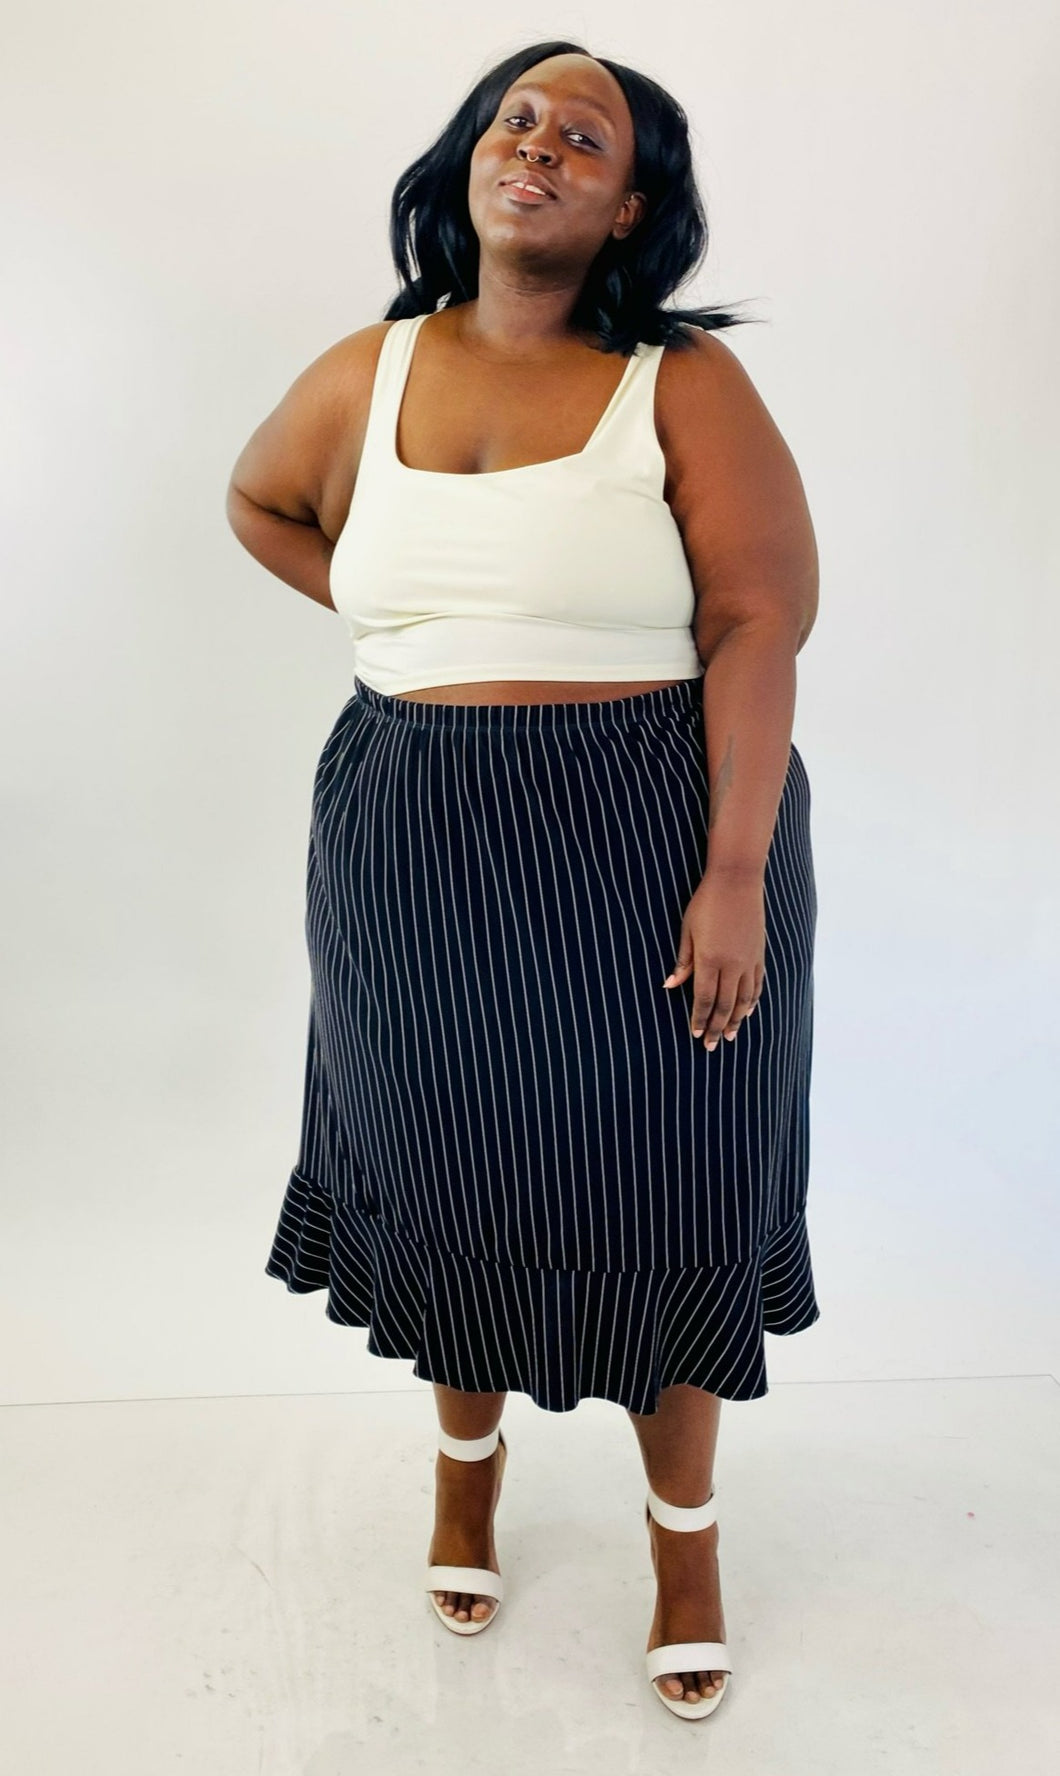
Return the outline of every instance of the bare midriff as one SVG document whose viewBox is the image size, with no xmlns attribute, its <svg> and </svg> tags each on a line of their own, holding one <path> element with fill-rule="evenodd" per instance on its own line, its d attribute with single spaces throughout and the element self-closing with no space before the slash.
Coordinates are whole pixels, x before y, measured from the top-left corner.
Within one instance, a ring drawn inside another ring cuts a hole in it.
<svg viewBox="0 0 1060 1776">
<path fill-rule="evenodd" d="M 590 681 L 501 681 L 433 686 L 394 694 L 406 700 L 466 705 L 506 703 L 513 704 L 596 701 L 633 695 L 685 682 L 679 680 L 602 682 Z"/>
</svg>

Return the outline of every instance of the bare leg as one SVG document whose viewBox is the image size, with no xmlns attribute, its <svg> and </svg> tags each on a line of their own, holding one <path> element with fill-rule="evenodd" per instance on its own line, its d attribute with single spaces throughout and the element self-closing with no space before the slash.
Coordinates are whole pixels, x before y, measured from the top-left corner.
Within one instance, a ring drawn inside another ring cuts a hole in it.
<svg viewBox="0 0 1060 1776">
<path fill-rule="evenodd" d="M 676 1506 L 693 1507 L 704 1503 L 710 1497 L 721 1406 L 720 1398 L 694 1386 L 676 1385 L 661 1390 L 657 1413 L 644 1415 L 628 1412 L 639 1442 L 649 1485 L 663 1499 Z M 656 1607 L 646 1651 L 669 1642 L 725 1639 L 717 1559 L 718 1525 L 692 1532 L 670 1531 L 651 1518 L 648 1522 L 658 1589 Z M 716 1694 L 725 1674 L 701 1670 L 664 1676 L 655 1680 L 662 1693 L 690 1701 Z"/>
<path fill-rule="evenodd" d="M 481 1461 L 470 1462 L 452 1458 L 439 1449 L 436 1468 L 436 1506 L 435 1527 L 427 1558 L 428 1565 L 467 1565 L 499 1571 L 492 1525 L 498 1494 L 498 1450 Z M 435 1383 L 434 1388 L 440 1426 L 448 1434 L 461 1439 L 476 1439 L 490 1434 L 500 1423 L 507 1394 L 466 1392 Z M 459 1620 L 487 1620 L 496 1607 L 496 1599 L 476 1595 L 447 1591 L 433 1593 L 441 1608 Z"/>
</svg>

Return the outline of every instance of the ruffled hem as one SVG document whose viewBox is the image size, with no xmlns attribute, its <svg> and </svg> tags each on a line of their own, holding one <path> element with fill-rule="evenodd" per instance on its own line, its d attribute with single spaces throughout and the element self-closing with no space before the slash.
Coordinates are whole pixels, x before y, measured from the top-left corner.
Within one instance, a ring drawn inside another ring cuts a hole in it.
<svg viewBox="0 0 1060 1776">
<path fill-rule="evenodd" d="M 296 1169 L 291 1173 L 265 1272 L 298 1294 L 327 1289 L 326 1316 L 337 1324 L 368 1328 L 367 1349 L 373 1355 L 411 1360 L 416 1377 L 466 1391 L 518 1391 L 547 1411 L 570 1411 L 585 1397 L 604 1398 L 642 1415 L 656 1412 L 661 1388 L 679 1383 L 697 1386 L 728 1400 L 754 1399 L 768 1393 L 763 1334 L 789 1335 L 809 1327 L 819 1318 L 804 1211 L 773 1231 L 754 1257 L 727 1266 L 616 1271 L 532 1269 L 427 1248 L 403 1229 L 338 1201 Z"/>
</svg>

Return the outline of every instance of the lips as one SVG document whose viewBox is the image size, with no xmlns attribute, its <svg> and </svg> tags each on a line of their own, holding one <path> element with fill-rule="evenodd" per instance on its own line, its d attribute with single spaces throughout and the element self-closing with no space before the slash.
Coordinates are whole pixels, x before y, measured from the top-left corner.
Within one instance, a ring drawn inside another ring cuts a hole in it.
<svg viewBox="0 0 1060 1776">
<path fill-rule="evenodd" d="M 527 185 L 544 193 L 547 197 L 554 198 L 558 195 L 553 186 L 537 173 L 531 174 L 521 170 L 505 177 L 498 182 L 502 186 L 514 184 Z"/>
</svg>

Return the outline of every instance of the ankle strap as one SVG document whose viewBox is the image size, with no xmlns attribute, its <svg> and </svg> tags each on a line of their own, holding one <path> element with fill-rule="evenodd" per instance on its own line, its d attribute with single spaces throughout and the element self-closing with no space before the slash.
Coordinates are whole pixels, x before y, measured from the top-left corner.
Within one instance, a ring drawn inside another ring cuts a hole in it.
<svg viewBox="0 0 1060 1776">
<path fill-rule="evenodd" d="M 498 1445 L 500 1434 L 499 1425 L 493 1432 L 479 1439 L 458 1439 L 446 1433 L 439 1427 L 438 1436 L 438 1444 L 441 1451 L 458 1460 L 473 1461 L 483 1459 L 492 1454 Z"/>
<path fill-rule="evenodd" d="M 716 1502 L 716 1489 L 712 1489 L 709 1499 L 699 1507 L 677 1507 L 665 1501 L 648 1486 L 648 1503 L 651 1514 L 662 1526 L 672 1530 L 695 1531 L 712 1525 L 717 1521 Z"/>
</svg>

